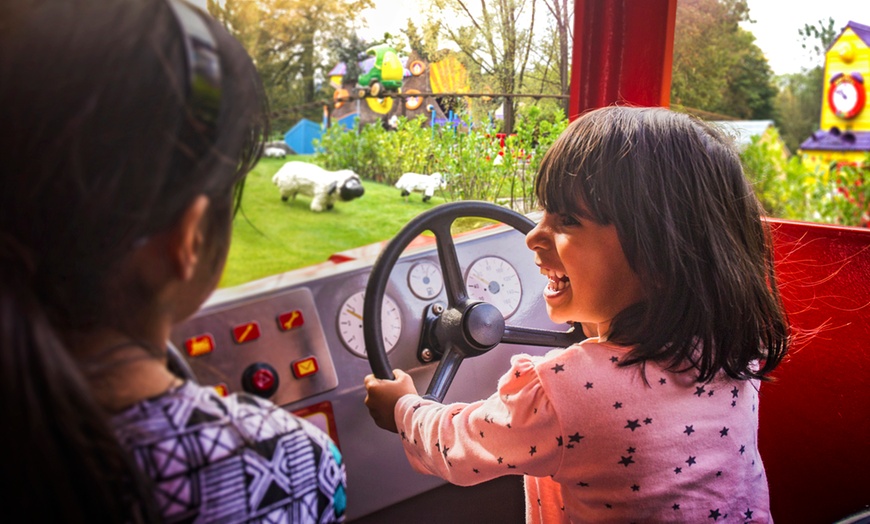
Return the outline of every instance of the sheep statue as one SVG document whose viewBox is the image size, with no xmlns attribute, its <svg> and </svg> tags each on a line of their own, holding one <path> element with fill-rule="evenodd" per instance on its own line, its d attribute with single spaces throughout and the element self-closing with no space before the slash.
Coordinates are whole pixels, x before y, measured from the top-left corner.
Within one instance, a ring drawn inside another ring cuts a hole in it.
<svg viewBox="0 0 870 524">
<path fill-rule="evenodd" d="M 332 209 L 337 201 L 350 201 L 363 195 L 364 188 L 358 175 L 349 170 L 328 171 L 316 165 L 299 161 L 292 161 L 284 164 L 272 178 L 272 182 L 279 188 L 282 201 L 286 201 L 291 197 L 295 198 L 299 193 L 312 197 L 310 209 L 315 212 Z"/>
<path fill-rule="evenodd" d="M 403 174 L 396 183 L 395 187 L 401 190 L 401 197 L 408 197 L 412 192 L 419 192 L 423 193 L 422 202 L 428 202 L 434 194 L 436 190 L 440 189 L 442 190 L 446 188 L 446 179 L 442 173 L 436 172 L 429 175 L 408 172 Z"/>
<path fill-rule="evenodd" d="M 268 158 L 285 158 L 287 153 L 283 148 L 277 147 L 264 147 L 264 156 Z"/>
</svg>

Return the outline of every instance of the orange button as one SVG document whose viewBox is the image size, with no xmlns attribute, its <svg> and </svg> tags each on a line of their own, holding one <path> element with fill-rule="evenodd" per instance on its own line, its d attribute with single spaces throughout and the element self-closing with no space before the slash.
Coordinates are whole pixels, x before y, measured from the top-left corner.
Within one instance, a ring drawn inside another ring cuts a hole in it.
<svg viewBox="0 0 870 524">
<path fill-rule="evenodd" d="M 240 344 L 253 341 L 260 337 L 260 329 L 257 322 L 251 322 L 244 324 L 233 327 L 233 336 L 236 343 Z"/>
<path fill-rule="evenodd" d="M 281 330 L 288 331 L 295 328 L 300 327 L 304 324 L 304 319 L 301 310 L 295 310 L 278 315 L 278 323 Z"/>
<path fill-rule="evenodd" d="M 214 386 L 213 386 L 215 391 L 222 397 L 226 397 L 229 395 L 229 391 L 227 386 L 226 385 L 226 384 L 221 383 Z"/>
<path fill-rule="evenodd" d="M 319 369 L 316 358 L 312 356 L 307 358 L 296 361 L 292 364 L 292 370 L 294 375 L 297 379 L 300 378 L 315 374 Z"/>
<path fill-rule="evenodd" d="M 196 357 L 207 354 L 213 351 L 215 347 L 214 339 L 211 334 L 206 333 L 192 337 L 186 340 L 185 345 L 186 350 L 189 356 Z"/>
</svg>

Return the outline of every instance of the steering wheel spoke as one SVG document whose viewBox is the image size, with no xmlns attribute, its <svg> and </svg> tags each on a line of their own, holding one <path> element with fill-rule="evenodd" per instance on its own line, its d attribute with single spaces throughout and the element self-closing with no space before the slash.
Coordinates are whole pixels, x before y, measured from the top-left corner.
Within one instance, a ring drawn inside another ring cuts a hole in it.
<svg viewBox="0 0 870 524">
<path fill-rule="evenodd" d="M 432 226 L 431 230 L 435 235 L 437 248 L 448 299 L 448 307 L 452 308 L 465 302 L 468 297 L 466 288 L 459 263 L 455 245 L 451 233 L 450 228 L 451 224 L 440 223 L 437 227 Z"/>
<path fill-rule="evenodd" d="M 461 363 L 465 358 L 462 353 L 451 346 L 443 355 L 430 382 L 429 386 L 426 393 L 423 397 L 429 400 L 434 400 L 438 402 L 443 402 L 444 397 L 458 370 Z"/>
</svg>

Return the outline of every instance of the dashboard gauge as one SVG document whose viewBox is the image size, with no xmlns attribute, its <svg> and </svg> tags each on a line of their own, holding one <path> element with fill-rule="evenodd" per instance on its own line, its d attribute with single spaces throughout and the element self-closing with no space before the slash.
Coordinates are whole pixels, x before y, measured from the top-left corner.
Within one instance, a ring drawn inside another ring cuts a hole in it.
<svg viewBox="0 0 870 524">
<path fill-rule="evenodd" d="M 356 355 L 363 358 L 367 357 L 363 332 L 363 307 L 365 291 L 360 291 L 347 298 L 341 306 L 338 315 L 338 330 L 342 341 L 349 350 Z M 402 321 L 399 309 L 396 304 L 390 297 L 385 295 L 382 305 L 382 317 L 381 321 L 383 334 L 383 341 L 386 352 L 390 352 L 398 341 L 402 328 Z"/>
<path fill-rule="evenodd" d="M 443 278 L 439 267 L 430 262 L 421 262 L 414 265 L 410 270 L 408 274 L 408 283 L 411 290 L 418 297 L 425 300 L 431 299 L 437 296 L 441 291 L 443 287 Z"/>
<path fill-rule="evenodd" d="M 468 269 L 465 281 L 468 294 L 470 298 L 483 301 L 496 306 L 506 319 L 515 312 L 519 305 L 522 294 L 521 283 L 517 272 L 513 266 L 504 259 L 492 256 L 477 259 Z"/>
</svg>

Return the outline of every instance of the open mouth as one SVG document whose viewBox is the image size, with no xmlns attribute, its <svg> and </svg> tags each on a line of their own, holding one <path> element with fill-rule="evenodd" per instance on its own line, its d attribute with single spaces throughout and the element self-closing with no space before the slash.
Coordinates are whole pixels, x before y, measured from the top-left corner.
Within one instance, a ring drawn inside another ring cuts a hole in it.
<svg viewBox="0 0 870 524">
<path fill-rule="evenodd" d="M 566 274 L 563 274 L 553 270 L 541 268 L 540 272 L 548 277 L 548 289 L 552 291 L 561 291 L 570 286 L 570 281 Z"/>
</svg>

